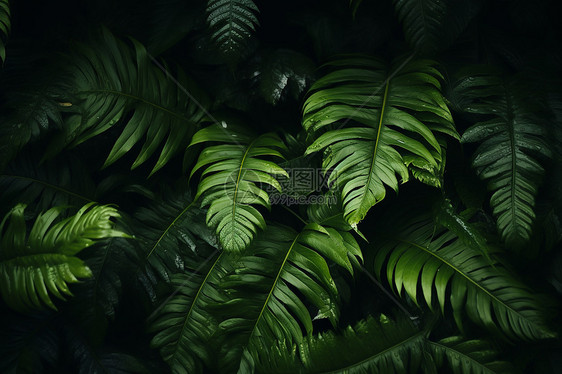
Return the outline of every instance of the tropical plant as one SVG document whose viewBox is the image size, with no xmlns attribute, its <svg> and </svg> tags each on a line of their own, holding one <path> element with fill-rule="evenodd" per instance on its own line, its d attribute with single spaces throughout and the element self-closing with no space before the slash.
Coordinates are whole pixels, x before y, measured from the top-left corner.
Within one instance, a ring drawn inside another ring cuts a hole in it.
<svg viewBox="0 0 562 374">
<path fill-rule="evenodd" d="M 0 373 L 74 372 L 85 373 L 559 373 L 561 288 L 560 165 L 562 158 L 560 38 L 555 0 L 526 1 L 396 0 L 329 0 L 321 2 L 234 0 L 78 1 L 71 5 L 0 0 L 0 283 Z"/>
<path fill-rule="evenodd" d="M 5 43 L 4 39 L 8 34 L 10 30 L 11 26 L 10 13 L 10 8 L 8 0 L 2 0 L 0 3 L 0 63 L 4 61 L 6 57 Z"/>
</svg>

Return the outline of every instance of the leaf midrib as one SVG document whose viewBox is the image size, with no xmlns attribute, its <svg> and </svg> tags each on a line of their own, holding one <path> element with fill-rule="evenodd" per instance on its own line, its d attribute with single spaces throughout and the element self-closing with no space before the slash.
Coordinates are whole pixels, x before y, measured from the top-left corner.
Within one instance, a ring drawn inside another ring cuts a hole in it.
<svg viewBox="0 0 562 374">
<path fill-rule="evenodd" d="M 198 300 L 200 295 L 203 288 L 206 284 L 209 277 L 212 273 L 215 267 L 221 259 L 224 252 L 222 252 L 217 258 L 211 267 L 208 271 L 205 277 L 201 283 L 196 294 L 193 299 L 188 312 L 186 316 L 176 344 L 174 344 L 174 357 L 177 353 L 179 348 L 179 342 L 184 333 L 184 331 L 186 328 L 192 312 Z"/>
<path fill-rule="evenodd" d="M 509 138 L 511 145 L 510 149 L 511 151 L 511 187 L 510 192 L 511 196 L 510 211 L 511 209 L 513 227 L 515 232 L 519 233 L 517 220 L 516 203 L 515 205 L 516 200 L 517 172 L 517 154 L 515 141 L 513 107 L 511 99 L 506 87 L 504 85 L 505 96 L 506 100 L 507 118 L 507 129 L 509 134 Z"/>
<path fill-rule="evenodd" d="M 300 232 L 295 238 L 291 244 L 290 248 L 289 248 L 285 257 L 280 267 L 276 277 L 272 285 L 267 297 L 252 329 L 248 342 L 250 342 L 256 330 L 256 328 L 261 319 L 264 312 L 268 305 L 268 303 L 276 287 L 276 285 L 281 275 L 284 270 L 284 267 L 288 259 L 288 258 L 301 234 Z"/>
<path fill-rule="evenodd" d="M 249 144 L 242 158 L 238 172 L 237 179 L 235 185 L 234 195 L 233 200 L 233 204 L 231 222 L 233 226 L 236 225 L 236 218 L 237 198 L 239 189 L 239 185 L 241 176 L 245 161 L 249 151 L 257 140 L 257 138 L 256 138 Z"/>
<path fill-rule="evenodd" d="M 147 259 L 150 257 L 164 237 L 169 231 L 176 223 L 189 209 L 195 202 L 195 200 L 194 200 L 183 209 L 181 213 L 175 217 L 173 221 L 168 225 L 164 231 L 160 236 L 147 255 L 146 258 Z"/>
<path fill-rule="evenodd" d="M 30 177 L 15 175 L 1 174 L 0 178 L 3 177 L 26 180 L 31 182 L 43 185 L 46 187 L 56 190 L 75 197 L 84 200 L 88 202 L 94 202 L 94 200 L 71 191 L 44 181 Z"/>
<path fill-rule="evenodd" d="M 381 111 L 377 133 L 374 148 L 374 152 L 369 170 L 368 177 L 365 187 L 367 190 L 362 196 L 360 205 L 358 206 L 361 208 L 365 201 L 371 181 L 376 160 L 378 151 L 378 146 L 380 139 L 380 135 L 382 130 L 384 114 L 388 97 L 388 91 L 390 80 L 388 79 L 386 83 L 385 88 L 384 94 L 381 106 Z"/>
<path fill-rule="evenodd" d="M 101 94 L 99 93 L 111 94 L 117 96 L 121 96 L 137 101 L 141 102 L 147 105 L 151 106 L 172 116 L 184 121 L 188 122 L 192 121 L 190 119 L 179 114 L 153 102 L 147 100 L 139 96 L 134 95 L 119 91 L 112 90 L 108 89 L 97 89 L 95 90 L 80 91 L 79 94 Z"/>
</svg>

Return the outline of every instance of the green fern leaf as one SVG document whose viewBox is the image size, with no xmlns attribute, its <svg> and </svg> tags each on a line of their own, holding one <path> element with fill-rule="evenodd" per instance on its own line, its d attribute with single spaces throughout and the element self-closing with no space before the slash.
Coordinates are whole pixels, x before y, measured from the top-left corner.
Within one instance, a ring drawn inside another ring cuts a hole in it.
<svg viewBox="0 0 562 374">
<path fill-rule="evenodd" d="M 11 26 L 11 16 L 10 11 L 9 0 L 0 0 L 0 63 L 3 63 L 5 61 L 6 55 L 4 40 L 10 32 Z"/>
<path fill-rule="evenodd" d="M 212 33 L 211 37 L 217 46 L 220 52 L 229 59 L 240 57 L 247 45 L 248 40 L 252 37 L 259 23 L 257 16 L 259 10 L 252 0 L 208 0 L 207 5 L 207 21 Z"/>
<path fill-rule="evenodd" d="M 82 161 L 78 155 L 72 153 L 59 156 L 41 163 L 41 156 L 28 153 L 22 155 L 11 162 L 0 176 L 0 206 L 9 209 L 14 200 L 28 205 L 27 209 L 32 207 L 37 214 L 54 206 L 75 205 L 81 205 L 98 199 L 95 192 L 96 187 L 87 165 Z M 3 214 L 8 213 L 0 210 Z"/>
<path fill-rule="evenodd" d="M 73 147 L 119 124 L 123 126 L 122 133 L 116 141 L 104 165 L 108 166 L 116 161 L 145 139 L 137 157 L 130 168 L 135 168 L 142 164 L 160 149 L 160 154 L 151 174 L 165 165 L 175 154 L 185 149 L 203 116 L 203 112 L 199 103 L 194 100 L 192 95 L 193 87 L 183 72 L 179 71 L 176 79 L 152 62 L 150 56 L 141 44 L 131 39 L 133 49 L 103 29 L 101 43 L 77 47 L 78 53 L 70 62 L 70 72 L 72 78 L 69 84 L 69 102 L 79 114 L 68 117 L 63 131 L 50 146 L 47 155 L 52 155 L 65 146 Z"/>
<path fill-rule="evenodd" d="M 322 167 L 331 171 L 329 182 L 334 183 L 341 192 L 346 220 L 354 227 L 364 218 L 370 208 L 385 197 L 387 185 L 397 191 L 399 183 L 397 173 L 405 183 L 409 178 L 407 165 L 418 170 L 422 169 L 437 176 L 441 168 L 442 149 L 433 132 L 440 132 L 457 137 L 451 115 L 439 90 L 440 73 L 427 61 L 406 62 L 394 68 L 393 74 L 381 60 L 364 57 L 356 57 L 333 62 L 327 65 L 336 69 L 318 80 L 312 87 L 303 109 L 303 126 L 310 133 L 337 124 L 344 128 L 329 131 L 319 136 L 307 150 L 307 154 L 327 148 Z M 413 173 L 423 181 L 427 176 Z"/>
<path fill-rule="evenodd" d="M 207 307 L 215 302 L 218 285 L 220 280 L 230 268 L 226 259 L 227 254 L 223 252 L 205 260 L 196 271 L 187 273 L 174 275 L 170 283 L 174 288 L 174 293 L 157 312 L 154 320 L 150 325 L 150 331 L 157 332 L 151 343 L 152 347 L 159 349 L 164 359 L 170 367 L 173 373 L 202 373 L 204 367 L 209 367 L 212 363 L 211 354 L 209 350 L 209 340 L 218 327 L 218 324 L 209 311 Z"/>
<path fill-rule="evenodd" d="M 205 224 L 205 212 L 198 208 L 189 191 L 172 192 L 164 190 L 165 198 L 157 199 L 151 204 L 138 210 L 134 217 L 133 230 L 139 246 L 139 250 L 150 270 L 146 270 L 157 274 L 159 279 L 169 282 L 172 274 L 184 272 L 189 268 L 188 259 L 192 256 L 204 256 L 214 251 L 218 246 L 217 239 Z"/>
<path fill-rule="evenodd" d="M 288 177 L 287 172 L 275 163 L 264 159 L 264 156 L 283 158 L 279 150 L 284 148 L 282 141 L 274 134 L 267 134 L 254 138 L 241 132 L 233 131 L 217 124 L 200 130 L 194 137 L 190 146 L 204 142 L 221 142 L 222 144 L 208 147 L 204 149 L 192 171 L 191 176 L 201 168 L 206 168 L 202 175 L 195 200 L 204 195 L 201 206 L 209 206 L 207 213 L 207 224 L 215 229 L 224 250 L 238 252 L 246 248 L 251 242 L 258 228 L 264 229 L 266 225 L 263 216 L 253 205 L 257 205 L 270 208 L 269 195 L 255 183 L 263 183 L 271 186 L 281 192 L 281 186 L 274 176 L 279 175 Z"/>
<path fill-rule="evenodd" d="M 238 367 L 238 363 L 242 355 L 239 372 L 248 372 L 253 366 L 253 361 L 262 345 L 277 339 L 284 339 L 288 342 L 301 342 L 303 334 L 301 325 L 309 335 L 312 331 L 312 317 L 304 301 L 309 302 L 318 313 L 314 319 L 328 318 L 334 325 L 338 317 L 338 292 L 325 259 L 325 257 L 352 272 L 347 245 L 336 229 L 329 229 L 313 223 L 306 226 L 300 233 L 284 226 L 269 226 L 248 250 L 248 254 L 240 259 L 234 272 L 224 278 L 221 284 L 228 296 L 222 307 L 225 318 L 219 325 L 227 338 L 224 355 L 225 363 Z"/>
<path fill-rule="evenodd" d="M 279 354 L 270 354 L 275 361 L 270 361 L 270 355 L 262 355 L 263 359 L 258 361 L 258 372 L 263 373 L 374 373 L 399 373 L 418 372 L 424 353 L 427 331 L 419 330 L 410 321 L 402 320 L 395 322 L 381 315 L 381 322 L 370 316 L 359 322 L 353 327 L 349 326 L 337 334 L 331 331 L 307 337 L 297 347 L 297 354 L 292 353 L 282 345 L 263 348 L 273 352 L 277 350 Z"/>
<path fill-rule="evenodd" d="M 395 8 L 399 18 L 403 25 L 404 31 L 406 38 L 413 46 L 423 49 L 433 48 L 437 46 L 440 40 L 442 31 L 441 27 L 446 18 L 448 1 L 432 0 L 394 0 Z"/>
<path fill-rule="evenodd" d="M 378 247 L 375 262 L 375 272 L 380 276 L 385 273 L 389 281 L 400 295 L 403 289 L 417 304 L 421 297 L 429 307 L 433 309 L 436 295 L 438 304 L 443 314 L 446 305 L 450 305 L 458 326 L 463 327 L 464 310 L 471 320 L 491 330 L 501 330 L 507 337 L 531 340 L 553 337 L 555 335 L 545 327 L 543 311 L 539 300 L 531 290 L 511 277 L 505 269 L 496 261 L 490 262 L 479 249 L 468 245 L 452 232 L 436 226 L 432 218 L 422 215 L 403 225 L 395 237 L 400 239 L 391 239 Z"/>
<path fill-rule="evenodd" d="M 487 182 L 488 188 L 492 193 L 490 204 L 497 221 L 497 226 L 502 238 L 508 246 L 519 248 L 530 239 L 535 215 L 534 209 L 535 200 L 544 170 L 541 161 L 551 156 L 550 146 L 546 139 L 547 133 L 532 98 L 528 98 L 528 92 L 510 82 L 488 73 L 480 72 L 460 79 L 456 89 L 459 94 L 471 100 L 464 109 L 468 112 L 486 116 L 486 120 L 478 122 L 464 132 L 462 142 L 466 143 L 475 142 L 479 143 L 472 164 L 480 178 Z"/>
<path fill-rule="evenodd" d="M 430 352 L 432 359 L 437 367 L 448 366 L 454 374 L 480 374 L 513 373 L 514 368 L 507 361 L 499 361 L 496 359 L 497 353 L 488 342 L 481 340 L 468 340 L 458 336 L 452 336 L 435 342 L 427 340 L 426 345 L 426 349 Z"/>
<path fill-rule="evenodd" d="M 43 304 L 56 309 L 48 294 L 52 294 L 59 298 L 64 299 L 62 294 L 72 295 L 67 284 L 78 282 L 78 278 L 92 277 L 91 271 L 83 261 L 75 256 L 78 252 L 91 245 L 97 240 L 109 237 L 125 237 L 124 233 L 113 229 L 112 219 L 119 218 L 118 212 L 110 206 L 94 206 L 92 202 L 81 208 L 76 214 L 55 224 L 52 223 L 60 214 L 63 208 L 53 208 L 38 216 L 27 238 L 24 216 L 25 205 L 20 204 L 13 208 L 11 212 L 5 216 L 0 226 L 0 273 L 2 277 L 0 284 L 0 291 L 6 303 L 16 310 L 23 310 L 41 308 Z"/>
</svg>

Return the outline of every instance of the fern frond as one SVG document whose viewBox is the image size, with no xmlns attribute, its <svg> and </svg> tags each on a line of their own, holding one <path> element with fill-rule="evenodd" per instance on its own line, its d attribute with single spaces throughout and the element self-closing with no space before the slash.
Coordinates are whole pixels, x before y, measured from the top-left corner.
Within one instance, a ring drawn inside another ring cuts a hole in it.
<svg viewBox="0 0 562 374">
<path fill-rule="evenodd" d="M 434 48 L 438 45 L 439 40 L 441 36 L 441 26 L 446 18 L 447 12 L 447 1 L 433 0 L 394 0 L 395 8 L 399 18 L 403 26 L 406 39 L 414 46 L 421 49 Z"/>
<path fill-rule="evenodd" d="M 416 327 L 409 321 L 403 319 L 395 322 L 384 316 L 378 321 L 370 315 L 368 318 L 359 322 L 353 327 L 349 326 L 341 332 L 337 333 L 330 331 L 313 336 L 307 337 L 297 347 L 296 354 L 292 353 L 282 344 L 271 347 L 263 347 L 271 351 L 274 362 L 270 362 L 262 356 L 258 363 L 258 373 L 279 373 L 284 372 L 301 373 L 398 373 L 417 372 L 423 359 L 427 332 Z M 279 353 L 275 354 L 276 349 Z"/>
<path fill-rule="evenodd" d="M 508 246 L 519 248 L 530 239 L 535 215 L 534 209 L 535 200 L 544 170 L 541 161 L 550 157 L 551 153 L 546 130 L 534 101 L 523 88 L 490 73 L 478 72 L 459 80 L 456 91 L 471 101 L 463 110 L 485 116 L 485 120 L 476 123 L 464 132 L 461 140 L 465 143 L 478 142 L 472 164 L 480 178 L 488 183 L 488 188 L 492 193 L 490 204 L 497 221 L 497 226 L 502 238 Z"/>
<path fill-rule="evenodd" d="M 475 248 L 459 238 L 454 232 L 435 225 L 434 220 L 426 215 L 420 215 L 409 222 L 404 223 L 394 237 L 378 246 L 375 261 L 375 273 L 382 277 L 384 273 L 399 295 L 403 291 L 418 304 L 422 298 L 432 310 L 436 303 L 444 314 L 445 306 L 450 306 L 458 326 L 462 329 L 464 313 L 473 321 L 489 329 L 501 331 L 509 338 L 532 340 L 554 337 L 553 333 L 545 327 L 544 312 L 538 297 L 527 287 L 516 280 L 496 261 L 488 260 L 479 248 Z"/>
<path fill-rule="evenodd" d="M 136 277 L 142 284 L 144 290 L 152 301 L 156 301 L 158 297 L 156 289 L 161 282 L 170 283 L 175 274 L 195 271 L 200 260 L 218 253 L 218 240 L 212 231 L 205 224 L 205 212 L 195 203 L 189 190 L 181 189 L 174 191 L 167 189 L 163 189 L 161 196 L 157 198 L 150 204 L 139 209 L 134 215 L 130 227 L 137 240 L 128 242 L 132 247 L 128 249 L 138 254 Z"/>
<path fill-rule="evenodd" d="M 0 290 L 6 303 L 16 310 L 24 311 L 29 309 L 40 308 L 44 304 L 56 310 L 49 293 L 63 300 L 63 294 L 72 295 L 67 284 L 78 282 L 78 278 L 92 277 L 92 271 L 75 255 L 85 248 L 92 245 L 96 240 L 109 237 L 126 237 L 125 233 L 113 229 L 113 219 L 120 217 L 117 210 L 109 206 L 95 206 L 91 203 L 81 208 L 76 214 L 53 225 L 54 220 L 59 216 L 63 208 L 53 208 L 38 216 L 27 238 L 24 214 L 25 205 L 17 205 L 4 218 L 0 226 L 0 273 L 2 277 L 0 284 Z"/>
<path fill-rule="evenodd" d="M 28 205 L 28 209 L 32 208 L 38 213 L 54 206 L 73 205 L 81 205 L 96 200 L 95 185 L 87 165 L 75 154 L 66 154 L 41 163 L 41 157 L 30 153 L 22 154 L 14 160 L 8 166 L 0 175 L 0 206 L 9 208 L 14 200 Z"/>
<path fill-rule="evenodd" d="M 284 339 L 289 343 L 302 341 L 302 326 L 308 335 L 312 332 L 312 317 L 304 301 L 309 302 L 318 313 L 313 319 L 327 318 L 334 324 L 338 317 L 338 292 L 325 259 L 329 259 L 353 273 L 347 244 L 336 230 L 322 227 L 316 224 L 309 224 L 299 233 L 290 228 L 272 225 L 260 235 L 248 250 L 248 254 L 240 259 L 234 272 L 224 278 L 221 284 L 228 296 L 222 308 L 226 317 L 219 325 L 226 337 L 224 357 L 226 365 L 235 366 L 242 373 L 253 367 L 253 359 L 257 356 L 260 346 L 279 339 Z"/>
<path fill-rule="evenodd" d="M 281 192 L 281 185 L 273 176 L 288 176 L 287 172 L 275 163 L 263 158 L 267 157 L 284 158 L 279 151 L 285 147 L 282 141 L 274 134 L 265 134 L 255 138 L 249 135 L 215 124 L 201 130 L 194 135 L 191 145 L 207 142 L 220 142 L 220 145 L 207 146 L 200 155 L 191 173 L 191 177 L 201 168 L 205 167 L 195 199 L 204 196 L 200 206 L 209 206 L 207 213 L 207 224 L 215 230 L 225 251 L 241 252 L 250 244 L 258 228 L 264 229 L 266 225 L 264 218 L 254 205 L 270 208 L 269 195 L 257 183 L 269 185 Z"/>
<path fill-rule="evenodd" d="M 160 350 L 162 356 L 170 367 L 173 373 L 202 373 L 204 367 L 212 366 L 212 355 L 209 351 L 209 340 L 218 328 L 218 323 L 213 316 L 208 307 L 216 302 L 219 282 L 230 268 L 228 261 L 227 254 L 223 252 L 205 260 L 195 271 L 177 274 L 172 277 L 170 283 L 174 290 L 173 294 L 158 311 L 150 325 L 150 331 L 156 333 L 151 342 L 151 346 Z"/>
<path fill-rule="evenodd" d="M 212 33 L 211 37 L 217 46 L 220 52 L 228 59 L 235 59 L 239 58 L 247 47 L 247 43 L 254 33 L 259 23 L 257 16 L 259 9 L 252 0 L 208 0 L 207 5 L 207 21 Z"/>
<path fill-rule="evenodd" d="M 6 57 L 5 44 L 5 39 L 9 33 L 11 28 L 11 18 L 9 0 L 0 0 L 0 65 L 4 62 Z"/>
<path fill-rule="evenodd" d="M 314 82 L 303 108 L 303 127 L 312 133 L 328 127 L 329 131 L 319 136 L 307 150 L 307 154 L 327 148 L 322 167 L 331 171 L 328 182 L 335 183 L 341 192 L 345 217 L 350 225 L 355 226 L 364 218 L 370 208 L 386 196 L 386 185 L 397 190 L 399 183 L 396 174 L 405 182 L 409 179 L 408 169 L 424 170 L 438 179 L 442 161 L 442 150 L 435 133 L 442 133 L 457 137 L 450 113 L 439 90 L 441 75 L 429 61 L 407 61 L 402 65 L 394 67 L 394 74 L 381 60 L 365 57 L 342 59 L 327 65 L 335 70 Z M 338 125 L 344 127 L 332 131 L 330 125 Z M 429 176 L 423 175 L 422 181 Z"/>
<path fill-rule="evenodd" d="M 428 340 L 426 343 L 426 347 L 437 367 L 449 367 L 454 374 L 487 374 L 512 373 L 514 369 L 508 362 L 497 360 L 497 351 L 487 342 L 483 340 L 468 340 L 458 336 L 447 337 L 436 342 Z"/>
<path fill-rule="evenodd" d="M 66 146 L 73 147 L 120 124 L 123 128 L 103 166 L 112 164 L 132 149 L 135 145 L 143 143 L 138 156 L 131 166 L 132 170 L 142 164 L 160 149 L 160 154 L 151 174 L 163 167 L 171 158 L 187 146 L 204 114 L 198 102 L 193 99 L 194 86 L 180 70 L 175 78 L 151 61 L 151 57 L 140 43 L 131 39 L 132 48 L 127 44 L 117 39 L 104 28 L 100 41 L 96 44 L 78 47 L 76 55 L 69 61 L 72 78 L 69 83 L 69 102 L 79 114 L 68 117 L 62 133 L 52 143 L 48 152 L 50 156 Z"/>
</svg>

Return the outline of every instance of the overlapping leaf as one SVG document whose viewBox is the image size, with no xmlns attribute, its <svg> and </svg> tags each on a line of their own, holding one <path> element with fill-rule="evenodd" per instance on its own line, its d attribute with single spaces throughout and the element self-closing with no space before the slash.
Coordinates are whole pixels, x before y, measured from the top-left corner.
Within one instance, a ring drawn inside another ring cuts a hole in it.
<svg viewBox="0 0 562 374">
<path fill-rule="evenodd" d="M 136 278 L 140 281 L 146 294 L 152 302 L 157 301 L 159 296 L 157 290 L 159 284 L 171 282 L 175 274 L 195 271 L 199 260 L 212 256 L 218 252 L 218 241 L 214 234 L 205 224 L 205 212 L 195 203 L 189 190 L 182 189 L 175 191 L 165 188 L 162 192 L 163 197 L 158 197 L 150 204 L 139 209 L 132 218 L 131 230 L 137 240 L 129 241 L 129 251 L 138 255 Z"/>
<path fill-rule="evenodd" d="M 207 146 L 200 155 L 197 163 L 192 170 L 191 176 L 205 166 L 195 200 L 204 195 L 201 206 L 209 206 L 207 213 L 207 224 L 215 230 L 225 251 L 242 251 L 250 244 L 258 228 L 264 229 L 266 225 L 264 218 L 254 205 L 270 207 L 269 196 L 257 183 L 267 184 L 281 192 L 281 185 L 273 176 L 288 176 L 287 172 L 275 163 L 266 159 L 266 157 L 283 158 L 279 151 L 285 147 L 282 141 L 274 134 L 265 134 L 255 138 L 242 132 L 223 127 L 223 125 L 216 124 L 201 130 L 194 136 L 191 145 L 207 142 L 220 142 L 220 145 Z"/>
<path fill-rule="evenodd" d="M 64 299 L 63 294 L 72 295 L 67 284 L 78 282 L 78 278 L 92 277 L 92 272 L 76 254 L 101 238 L 127 236 L 123 232 L 114 230 L 112 220 L 119 217 L 117 210 L 109 206 L 95 206 L 91 203 L 81 208 L 76 214 L 53 225 L 54 220 L 59 216 L 63 208 L 53 208 L 38 216 L 28 236 L 24 216 L 25 205 L 16 205 L 0 224 L 0 285 L 2 296 L 8 305 L 17 310 L 25 310 L 39 308 L 44 304 L 56 310 L 49 294 Z"/>
<path fill-rule="evenodd" d="M 399 373 L 416 372 L 420 367 L 423 355 L 426 331 L 420 330 L 410 323 L 404 320 L 397 323 L 386 318 L 380 322 L 370 317 L 359 322 L 353 327 L 349 326 L 337 334 L 331 331 L 305 338 L 302 343 L 298 345 L 296 353 L 290 354 L 288 348 L 282 346 L 278 350 L 279 354 L 275 355 L 275 345 L 271 350 L 272 363 L 265 360 L 259 362 L 258 372 L 265 373 L 279 373 L 284 372 L 303 373 Z"/>
<path fill-rule="evenodd" d="M 449 367 L 454 374 L 483 374 L 506 373 L 512 373 L 514 369 L 508 362 L 497 360 L 497 352 L 492 345 L 483 340 L 469 340 L 459 336 L 453 336 L 436 341 L 426 341 L 426 348 L 432 358 L 432 360 L 436 367 Z M 428 364 L 428 369 L 433 365 Z"/>
<path fill-rule="evenodd" d="M 535 216 L 535 199 L 544 170 L 541 161 L 551 156 L 550 148 L 546 138 L 547 133 L 533 97 L 529 98 L 525 89 L 490 73 L 479 71 L 460 79 L 455 90 L 469 101 L 463 109 L 468 112 L 485 116 L 485 120 L 477 122 L 463 133 L 462 143 L 479 142 L 472 164 L 480 178 L 487 182 L 488 188 L 492 193 L 490 204 L 497 221 L 497 227 L 504 241 L 511 247 L 521 247 L 530 237 Z"/>
<path fill-rule="evenodd" d="M 111 35 L 108 31 L 104 30 L 100 41 L 96 44 L 77 47 L 77 53 L 70 61 L 69 102 L 79 114 L 72 116 L 66 121 L 64 131 L 51 145 L 50 155 L 65 146 L 74 146 L 110 129 L 115 126 L 124 126 L 122 131 L 105 162 L 106 166 L 116 161 L 138 144 L 143 145 L 131 168 L 139 166 L 159 150 L 159 156 L 152 173 L 164 166 L 174 155 L 185 149 L 203 116 L 200 104 L 193 99 L 194 88 L 183 72 L 178 71 L 177 77 L 172 77 L 159 62 L 153 62 L 146 49 L 139 43 L 131 39 L 133 48 Z"/>
<path fill-rule="evenodd" d="M 73 154 L 57 157 L 40 164 L 40 156 L 28 153 L 17 158 L 0 174 L 0 206 L 9 209 L 13 201 L 27 204 L 29 208 L 34 207 L 37 213 L 44 211 L 54 206 L 73 205 L 80 205 L 96 200 L 95 186 L 87 166 L 80 158 Z"/>
<path fill-rule="evenodd" d="M 392 320 L 382 314 L 379 321 L 371 316 L 357 323 L 353 328 L 349 326 L 341 332 L 335 333 L 331 331 L 306 338 L 297 346 L 288 346 L 282 341 L 271 347 L 263 347 L 267 354 L 260 355 L 257 367 L 259 373 L 409 373 L 438 373 L 438 369 L 449 368 L 454 373 L 509 373 L 513 369 L 507 362 L 496 360 L 497 353 L 488 342 L 481 340 L 469 340 L 456 336 L 434 341 L 428 338 L 429 330 L 421 329 L 405 319 Z"/>
<path fill-rule="evenodd" d="M 226 277 L 221 284 L 228 296 L 227 301 L 223 306 L 225 318 L 219 325 L 227 337 L 223 359 L 232 372 L 234 367 L 240 372 L 248 372 L 252 367 L 260 346 L 269 344 L 277 339 L 284 339 L 288 342 L 301 342 L 303 335 L 302 326 L 308 335 L 313 331 L 312 319 L 327 318 L 334 324 L 338 316 L 338 293 L 325 259 L 329 259 L 351 272 L 352 266 L 348 256 L 358 250 L 357 243 L 346 242 L 337 230 L 328 228 L 313 223 L 307 225 L 300 233 L 283 226 L 270 226 L 251 246 L 247 255 L 241 258 L 234 272 Z M 315 317 L 310 315 L 306 302 L 319 312 Z"/>
<path fill-rule="evenodd" d="M 80 315 L 79 325 L 88 333 L 89 337 L 95 341 L 101 341 L 107 332 L 108 323 L 114 319 L 119 308 L 122 297 L 123 291 L 132 272 L 134 256 L 129 249 L 129 239 L 118 237 L 103 240 L 81 252 L 81 257 L 92 274 L 92 278 L 84 279 L 73 287 L 75 296 L 67 307 L 71 314 Z"/>
<path fill-rule="evenodd" d="M 307 151 L 309 153 L 328 148 L 323 163 L 324 170 L 331 172 L 329 179 L 330 183 L 335 183 L 341 192 L 346 219 L 353 227 L 364 218 L 370 208 L 385 197 L 387 185 L 397 191 L 399 183 L 396 174 L 405 182 L 409 178 L 408 167 L 413 171 L 414 176 L 433 185 L 438 184 L 442 160 L 442 150 L 435 133 L 442 133 L 457 137 L 450 113 L 440 92 L 439 73 L 430 61 L 406 61 L 392 69 L 380 60 L 366 57 L 355 57 L 336 61 L 327 65 L 334 70 L 318 80 L 312 87 L 303 109 L 303 126 L 307 131 L 315 133 L 322 128 L 329 130 L 317 138 Z M 345 128 L 334 129 L 329 125 L 338 125 Z"/>
<path fill-rule="evenodd" d="M 159 349 L 164 359 L 170 367 L 173 373 L 201 373 L 205 367 L 213 366 L 211 348 L 209 340 L 219 326 L 208 306 L 216 302 L 219 282 L 229 268 L 226 252 L 224 252 L 204 260 L 197 269 L 184 273 L 173 275 L 170 283 L 174 289 L 174 293 L 158 311 L 150 325 L 150 330 L 157 333 L 152 340 L 151 346 Z"/>
<path fill-rule="evenodd" d="M 487 259 L 480 249 L 473 246 L 466 240 L 462 240 L 453 232 L 436 226 L 432 218 L 425 215 L 420 215 L 411 221 L 403 224 L 395 236 L 378 247 L 375 262 L 375 272 L 382 277 L 384 273 L 399 295 L 403 290 L 418 304 L 422 299 L 432 309 L 437 303 L 443 313 L 447 305 L 451 307 L 457 324 L 461 327 L 465 313 L 473 321 L 491 330 L 500 329 L 508 337 L 530 340 L 554 337 L 553 333 L 546 328 L 541 301 L 530 289 L 510 276 L 500 263 Z"/>
</svg>

